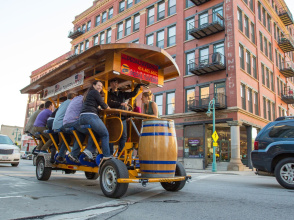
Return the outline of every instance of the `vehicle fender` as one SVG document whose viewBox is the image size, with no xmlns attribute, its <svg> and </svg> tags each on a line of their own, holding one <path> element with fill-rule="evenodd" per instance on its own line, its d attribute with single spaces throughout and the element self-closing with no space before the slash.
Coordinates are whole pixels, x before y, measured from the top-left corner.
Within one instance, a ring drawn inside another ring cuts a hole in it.
<svg viewBox="0 0 294 220">
<path fill-rule="evenodd" d="M 268 145 L 266 149 L 267 153 L 273 156 L 274 157 L 280 154 L 287 153 L 294 153 L 294 141 L 277 141 L 279 142 L 274 142 Z"/>
<path fill-rule="evenodd" d="M 51 154 L 49 153 L 41 153 L 37 155 L 36 161 L 38 161 L 39 158 L 43 157 L 45 160 L 45 167 L 52 167 L 52 163 L 50 162 Z"/>
</svg>

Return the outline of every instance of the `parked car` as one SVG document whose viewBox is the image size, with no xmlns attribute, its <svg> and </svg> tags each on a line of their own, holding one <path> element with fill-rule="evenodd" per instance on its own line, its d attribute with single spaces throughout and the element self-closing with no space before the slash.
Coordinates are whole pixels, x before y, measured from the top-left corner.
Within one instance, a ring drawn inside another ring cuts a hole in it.
<svg viewBox="0 0 294 220">
<path fill-rule="evenodd" d="M 289 116 L 287 117 L 282 117 L 278 118 L 274 121 L 268 124 L 260 131 L 255 140 L 254 145 L 254 149 L 251 153 L 251 159 L 253 167 L 256 168 L 256 174 L 261 175 L 270 175 L 275 176 L 280 185 L 288 189 L 294 189 L 294 116 Z"/>
<path fill-rule="evenodd" d="M 19 165 L 20 157 L 20 148 L 15 145 L 14 145 L 12 141 L 8 136 L 0 134 L 0 163 L 9 163 L 13 166 L 15 166 L 15 167 Z"/>
<path fill-rule="evenodd" d="M 21 157 L 21 159 L 27 159 L 32 160 L 32 156 L 34 156 L 30 153 L 32 152 L 26 151 L 20 151 Z"/>
</svg>

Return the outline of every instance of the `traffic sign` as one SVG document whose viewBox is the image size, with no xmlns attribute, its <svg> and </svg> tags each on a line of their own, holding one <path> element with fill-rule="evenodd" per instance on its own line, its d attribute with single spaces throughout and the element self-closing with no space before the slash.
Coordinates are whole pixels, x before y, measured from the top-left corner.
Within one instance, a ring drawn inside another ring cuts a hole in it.
<svg viewBox="0 0 294 220">
<path fill-rule="evenodd" d="M 214 147 L 217 147 L 218 145 L 217 141 L 216 143 L 215 141 L 213 144 Z"/>
<path fill-rule="evenodd" d="M 216 131 L 212 134 L 212 137 L 215 143 L 216 143 L 219 137 Z"/>
</svg>

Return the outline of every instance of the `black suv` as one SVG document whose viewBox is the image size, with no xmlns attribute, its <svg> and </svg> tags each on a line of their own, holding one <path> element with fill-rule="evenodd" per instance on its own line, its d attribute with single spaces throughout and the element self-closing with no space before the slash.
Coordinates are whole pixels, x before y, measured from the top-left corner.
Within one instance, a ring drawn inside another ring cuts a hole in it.
<svg viewBox="0 0 294 220">
<path fill-rule="evenodd" d="M 257 169 L 256 173 L 260 175 L 269 174 L 275 176 L 280 185 L 288 189 L 294 189 L 294 116 L 289 116 L 287 117 L 282 117 L 278 118 L 273 122 L 271 122 L 264 127 L 259 133 L 256 138 L 254 144 L 254 149 L 251 153 L 251 158 L 253 167 Z"/>
</svg>

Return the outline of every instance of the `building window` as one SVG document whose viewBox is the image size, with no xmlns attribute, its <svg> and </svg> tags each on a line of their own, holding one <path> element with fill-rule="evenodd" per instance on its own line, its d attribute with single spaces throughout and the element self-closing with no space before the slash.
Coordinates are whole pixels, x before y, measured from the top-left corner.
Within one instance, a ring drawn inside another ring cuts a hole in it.
<svg viewBox="0 0 294 220">
<path fill-rule="evenodd" d="M 263 24 L 266 28 L 266 12 L 264 8 L 262 8 L 263 20 Z"/>
<path fill-rule="evenodd" d="M 261 22 L 261 4 L 262 3 L 258 2 L 258 17 Z"/>
<path fill-rule="evenodd" d="M 87 30 L 88 32 L 91 28 L 91 22 L 90 20 L 87 24 Z"/>
<path fill-rule="evenodd" d="M 240 29 L 243 33 L 243 26 L 242 15 L 242 11 L 238 8 L 237 12 L 238 20 L 238 25 L 239 31 Z"/>
<path fill-rule="evenodd" d="M 123 36 L 123 23 L 119 23 L 121 24 L 118 24 L 118 28 L 117 39 L 121 39 Z"/>
<path fill-rule="evenodd" d="M 103 31 L 100 35 L 100 44 L 104 44 L 105 42 L 105 34 Z"/>
<path fill-rule="evenodd" d="M 160 48 L 164 48 L 164 30 L 157 32 L 157 41 L 156 46 Z"/>
<path fill-rule="evenodd" d="M 135 0 L 135 4 L 139 3 L 141 0 Z"/>
<path fill-rule="evenodd" d="M 127 0 L 127 8 L 128 8 L 132 7 L 133 3 L 133 0 Z"/>
<path fill-rule="evenodd" d="M 168 46 L 172 46 L 176 44 L 176 26 L 171 26 L 173 27 L 169 27 L 168 30 L 168 40 L 167 44 Z"/>
<path fill-rule="evenodd" d="M 186 92 L 186 105 L 185 112 L 189 112 L 189 110 L 190 112 L 189 107 L 193 105 L 194 102 L 193 102 L 195 98 L 195 89 L 193 88 L 191 89 L 187 89 Z"/>
<path fill-rule="evenodd" d="M 189 40 L 194 39 L 192 35 L 189 34 L 189 30 L 194 28 L 194 18 L 193 18 L 186 20 L 186 40 Z"/>
<path fill-rule="evenodd" d="M 152 46 L 154 45 L 154 35 L 153 34 L 148 36 L 147 37 L 146 44 Z"/>
<path fill-rule="evenodd" d="M 98 43 L 98 35 L 94 36 L 94 45 L 97 45 Z"/>
<path fill-rule="evenodd" d="M 269 70 L 270 69 L 266 68 L 266 85 L 269 89 L 270 88 L 269 75 Z"/>
<path fill-rule="evenodd" d="M 154 99 L 158 107 L 158 112 L 160 116 L 163 115 L 163 95 L 161 94 L 157 95 L 155 95 L 155 99 Z"/>
<path fill-rule="evenodd" d="M 82 32 L 85 33 L 86 31 L 86 25 L 84 25 L 86 24 L 82 25 Z"/>
<path fill-rule="evenodd" d="M 255 79 L 257 79 L 257 75 L 256 62 L 256 57 L 252 56 L 252 63 L 253 75 Z"/>
<path fill-rule="evenodd" d="M 139 43 L 139 39 L 135 40 L 131 43 Z"/>
<path fill-rule="evenodd" d="M 100 16 L 99 14 L 96 18 L 95 26 L 98 26 L 100 23 Z"/>
<path fill-rule="evenodd" d="M 250 52 L 248 51 L 246 51 L 246 59 L 247 69 L 247 73 L 251 75 L 251 61 Z"/>
<path fill-rule="evenodd" d="M 112 31 L 113 30 L 109 29 L 107 31 L 107 37 L 106 42 L 107 44 L 111 43 L 111 39 Z"/>
<path fill-rule="evenodd" d="M 249 88 L 248 87 L 247 92 L 248 106 L 250 114 L 251 113 L 253 113 L 253 109 L 252 96 L 252 90 L 253 89 Z"/>
<path fill-rule="evenodd" d="M 255 92 L 254 94 L 254 98 L 255 112 L 256 115 L 259 115 L 258 102 L 258 93 Z"/>
<path fill-rule="evenodd" d="M 107 17 L 107 12 L 106 11 L 102 13 L 102 22 L 100 23 L 104 23 L 106 21 Z"/>
<path fill-rule="evenodd" d="M 84 43 L 81 43 L 80 46 L 80 52 L 81 54 L 84 50 Z"/>
<path fill-rule="evenodd" d="M 249 39 L 249 21 L 247 16 L 245 16 L 244 22 L 245 34 Z"/>
<path fill-rule="evenodd" d="M 109 10 L 108 15 L 108 19 L 111 19 L 113 16 L 113 8 L 112 6 Z"/>
<path fill-rule="evenodd" d="M 273 72 L 270 73 L 271 81 L 271 90 L 274 91 L 274 81 Z"/>
<path fill-rule="evenodd" d="M 253 1 L 255 0 L 249 0 L 250 2 L 249 1 L 249 6 L 252 11 L 254 11 L 254 2 Z"/>
<path fill-rule="evenodd" d="M 89 40 L 86 40 L 85 43 L 85 52 L 88 48 L 89 50 Z"/>
<path fill-rule="evenodd" d="M 175 112 L 175 92 L 170 92 L 172 93 L 167 93 L 166 96 L 167 96 L 166 101 L 166 113 L 167 115 L 174 114 Z"/>
<path fill-rule="evenodd" d="M 269 48 L 268 46 L 269 50 L 269 57 L 272 62 L 272 46 L 270 41 L 269 43 Z"/>
<path fill-rule="evenodd" d="M 190 0 L 186 0 L 186 8 L 188 8 L 194 6 L 195 6 L 193 2 Z"/>
<path fill-rule="evenodd" d="M 154 7 L 150 8 L 148 10 L 148 20 L 147 25 L 150 25 L 154 23 Z"/>
<path fill-rule="evenodd" d="M 124 0 L 120 2 L 119 3 L 119 13 L 124 11 L 125 9 L 125 1 Z"/>
<path fill-rule="evenodd" d="M 195 53 L 194 51 L 192 52 L 186 53 L 186 75 L 190 75 L 193 74 L 189 72 L 190 65 L 192 65 L 189 63 L 195 63 Z"/>
<path fill-rule="evenodd" d="M 251 40 L 255 45 L 255 26 L 252 22 L 251 25 Z"/>
<path fill-rule="evenodd" d="M 277 76 L 277 88 L 278 92 L 277 90 L 279 96 L 280 94 L 280 87 L 279 78 Z"/>
<path fill-rule="evenodd" d="M 139 30 L 140 24 L 140 14 L 136 14 L 134 17 L 134 26 L 133 30 L 135 31 Z"/>
<path fill-rule="evenodd" d="M 78 53 L 78 48 L 80 47 L 76 46 L 75 45 L 74 52 L 76 56 Z"/>
<path fill-rule="evenodd" d="M 271 121 L 271 114 L 272 116 L 271 111 L 271 103 L 269 100 L 267 103 L 267 109 L 268 113 L 267 111 L 268 115 L 268 120 Z"/>
<path fill-rule="evenodd" d="M 261 64 L 262 78 L 262 84 L 265 85 L 265 77 L 264 68 L 264 64 Z"/>
<path fill-rule="evenodd" d="M 274 23 L 274 38 L 277 40 L 276 25 L 276 23 Z"/>
<path fill-rule="evenodd" d="M 263 36 L 261 32 L 259 32 L 260 38 L 260 49 L 263 53 Z"/>
<path fill-rule="evenodd" d="M 199 65 L 205 65 L 209 64 L 209 49 L 210 48 L 206 47 L 199 50 Z"/>
<path fill-rule="evenodd" d="M 267 119 L 267 114 L 266 116 L 267 111 L 266 106 L 266 99 L 267 98 L 263 97 L 263 102 L 264 114 L 264 118 Z"/>
<path fill-rule="evenodd" d="M 272 111 L 273 119 L 274 121 L 276 117 L 275 112 L 275 103 L 272 103 Z"/>
<path fill-rule="evenodd" d="M 176 12 L 176 0 L 169 0 L 168 5 L 168 14 L 169 16 L 175 14 Z"/>
<path fill-rule="evenodd" d="M 242 109 L 246 110 L 246 94 L 245 96 L 246 92 L 245 89 L 245 85 L 241 84 L 241 95 L 242 105 Z"/>
<path fill-rule="evenodd" d="M 239 45 L 239 51 L 240 63 L 240 67 L 244 70 L 245 69 L 244 64 L 244 49 L 242 45 Z"/>
<path fill-rule="evenodd" d="M 165 16 L 165 1 L 161 1 L 163 2 L 158 3 L 158 13 L 157 20 L 160 20 L 164 18 Z"/>
<path fill-rule="evenodd" d="M 271 31 L 271 16 L 270 18 L 269 14 L 267 14 L 267 28 L 270 33 Z"/>
<path fill-rule="evenodd" d="M 268 57 L 268 47 L 267 40 L 268 39 L 264 38 L 264 52 L 267 57 Z"/>
<path fill-rule="evenodd" d="M 126 20 L 125 27 L 125 36 L 129 35 L 131 32 L 131 18 L 130 18 Z"/>
</svg>

